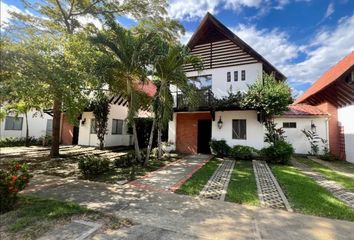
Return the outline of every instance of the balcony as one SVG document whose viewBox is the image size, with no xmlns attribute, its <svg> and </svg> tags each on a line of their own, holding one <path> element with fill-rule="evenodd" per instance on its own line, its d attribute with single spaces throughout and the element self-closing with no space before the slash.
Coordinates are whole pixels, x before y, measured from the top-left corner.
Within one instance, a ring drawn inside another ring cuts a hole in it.
<svg viewBox="0 0 354 240">
<path fill-rule="evenodd" d="M 174 94 L 175 102 L 174 110 L 177 111 L 192 111 L 211 110 L 214 99 L 214 96 L 210 88 L 207 89 L 196 90 L 196 96 L 192 98 L 194 99 L 189 99 L 186 95 L 180 92 L 178 92 Z"/>
</svg>

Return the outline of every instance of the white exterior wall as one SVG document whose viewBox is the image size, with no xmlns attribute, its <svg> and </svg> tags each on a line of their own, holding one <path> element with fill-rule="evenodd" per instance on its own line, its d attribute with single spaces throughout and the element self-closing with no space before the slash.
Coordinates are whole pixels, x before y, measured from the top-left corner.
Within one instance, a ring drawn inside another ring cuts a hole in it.
<svg viewBox="0 0 354 240">
<path fill-rule="evenodd" d="M 173 143 L 175 144 L 176 142 L 176 119 L 177 113 L 173 113 L 173 117 L 172 121 L 169 121 L 168 130 L 168 142 Z"/>
<path fill-rule="evenodd" d="M 242 91 L 248 91 L 248 85 L 251 85 L 259 79 L 262 79 L 262 75 L 263 69 L 261 63 L 253 63 L 255 64 L 250 64 L 235 66 L 220 68 L 210 69 L 199 71 L 188 72 L 185 74 L 189 77 L 207 75 L 212 75 L 212 91 L 217 99 L 227 95 L 231 86 L 233 92 Z M 246 76 L 246 80 L 244 81 L 241 80 L 241 71 L 245 69 Z M 234 71 L 238 71 L 238 81 L 234 81 Z M 227 82 L 227 72 L 231 72 L 231 82 Z"/>
<path fill-rule="evenodd" d="M 296 128 L 282 128 L 285 132 L 284 134 L 286 137 L 286 141 L 290 143 L 294 147 L 295 153 L 306 154 L 311 151 L 310 143 L 302 132 L 301 130 L 305 129 L 307 130 L 311 130 L 311 122 L 312 120 L 316 127 L 316 131 L 320 138 L 328 140 L 328 121 L 327 117 L 311 117 L 307 118 L 303 117 L 302 118 L 296 117 L 278 117 L 273 120 L 277 125 L 277 127 L 283 127 L 283 122 L 296 122 Z M 322 151 L 324 146 L 320 141 L 319 146 L 320 151 Z"/>
<path fill-rule="evenodd" d="M 126 120 L 128 111 L 127 107 L 120 106 L 112 104 L 110 108 L 110 112 L 108 118 L 108 122 L 107 133 L 105 137 L 105 141 L 104 143 L 105 147 L 118 146 L 127 146 L 132 145 L 133 141 L 132 135 L 127 133 L 127 125 Z M 96 134 L 91 134 L 90 131 L 91 125 L 91 121 L 94 117 L 93 112 L 85 112 L 82 114 L 82 118 L 80 122 L 79 137 L 78 144 L 86 146 L 99 146 L 99 141 Z M 112 134 L 112 119 L 117 119 L 124 120 L 122 134 Z M 140 117 L 151 117 L 151 113 L 144 111 L 140 111 L 138 115 Z M 85 118 L 86 120 L 85 124 L 82 124 L 82 122 Z"/>
<path fill-rule="evenodd" d="M 345 147 L 346 161 L 354 163 L 354 105 L 353 105 L 341 108 L 338 109 L 338 121 L 344 129 L 345 145 Z"/>
<path fill-rule="evenodd" d="M 219 98 L 223 97 L 228 95 L 228 90 L 229 92 L 231 86 L 233 92 L 242 91 L 248 91 L 248 85 L 250 85 L 257 81 L 262 79 L 263 68 L 261 63 L 255 63 L 253 64 L 249 64 L 236 66 L 226 67 L 222 68 L 208 69 L 201 71 L 195 71 L 185 73 L 189 77 L 201 76 L 206 75 L 212 75 L 212 90 L 214 97 Z M 176 105 L 176 98 L 177 86 L 171 86 L 170 89 L 174 97 L 175 103 Z M 242 81 L 241 78 L 241 73 L 242 69 L 246 71 L 246 80 Z M 234 81 L 234 71 L 238 71 L 238 81 Z M 231 72 L 231 82 L 227 82 L 227 72 Z"/>
<path fill-rule="evenodd" d="M 36 111 L 29 111 L 28 114 L 29 136 L 37 138 L 44 136 L 45 136 L 46 132 L 47 120 L 52 118 L 50 115 Z M 2 121 L 0 121 L 0 138 L 6 138 L 11 137 L 16 138 L 25 137 L 26 135 L 26 124 L 25 115 L 21 114 L 17 116 L 19 117 L 23 117 L 23 121 L 22 130 L 5 130 L 5 119 Z M 15 116 L 10 114 L 9 114 L 8 116 Z"/>
<path fill-rule="evenodd" d="M 231 147 L 235 145 L 245 145 L 253 147 L 257 149 L 260 149 L 264 147 L 264 129 L 262 124 L 257 121 L 257 115 L 256 111 L 226 111 L 222 112 L 215 112 L 215 121 L 212 122 L 212 139 L 221 140 L 226 140 L 227 144 Z M 246 140 L 240 139 L 232 139 L 232 119 L 246 119 Z M 220 115 L 223 122 L 223 127 L 220 129 L 218 128 L 217 123 L 219 121 Z"/>
</svg>

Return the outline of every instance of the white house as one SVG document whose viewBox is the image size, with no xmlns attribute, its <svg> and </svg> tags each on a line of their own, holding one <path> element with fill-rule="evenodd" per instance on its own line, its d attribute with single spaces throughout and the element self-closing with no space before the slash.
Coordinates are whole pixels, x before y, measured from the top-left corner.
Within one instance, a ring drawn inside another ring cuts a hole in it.
<svg viewBox="0 0 354 240">
<path fill-rule="evenodd" d="M 231 146 L 236 145 L 246 145 L 259 149 L 265 146 L 264 137 L 265 129 L 260 121 L 261 117 L 255 110 L 227 109 L 212 109 L 210 102 L 211 97 L 220 98 L 227 95 L 230 89 L 234 92 L 240 91 L 246 92 L 250 84 L 262 79 L 263 72 L 273 73 L 279 81 L 284 81 L 286 77 L 253 49 L 216 19 L 215 17 L 208 13 L 204 18 L 188 43 L 191 53 L 200 56 L 203 62 L 204 70 L 195 72 L 193 67 L 189 65 L 184 66 L 187 75 L 201 92 L 202 103 L 197 110 L 190 111 L 183 101 L 183 95 L 175 86 L 170 87 L 175 99 L 175 109 L 172 119 L 169 123 L 169 141 L 174 143 L 177 151 L 188 153 L 206 153 L 210 152 L 209 143 L 211 139 L 224 140 Z M 319 137 L 327 139 L 326 126 L 326 114 L 321 112 L 320 116 L 315 114 L 307 113 L 305 118 L 299 115 L 285 115 L 274 120 L 280 124 L 291 122 L 291 126 L 296 125 L 296 129 L 285 129 L 288 141 L 294 145 L 297 153 L 307 153 L 309 149 L 305 144 L 304 136 L 301 130 L 311 128 L 311 121 L 317 125 Z"/>
<path fill-rule="evenodd" d="M 307 91 L 296 100 L 295 104 L 304 103 L 312 105 L 329 114 L 328 124 L 329 146 L 331 153 L 335 155 L 339 158 L 354 163 L 354 50 L 346 56 L 322 75 Z"/>
<path fill-rule="evenodd" d="M 34 110 L 27 113 L 28 118 L 29 134 L 30 137 L 39 138 L 47 135 L 51 135 L 52 129 L 52 117 L 48 114 Z M 22 113 L 16 117 L 14 114 L 8 114 L 4 120 L 0 121 L 0 138 L 10 138 L 8 137 L 17 138 L 21 138 L 26 136 L 26 122 L 25 117 Z"/>
</svg>

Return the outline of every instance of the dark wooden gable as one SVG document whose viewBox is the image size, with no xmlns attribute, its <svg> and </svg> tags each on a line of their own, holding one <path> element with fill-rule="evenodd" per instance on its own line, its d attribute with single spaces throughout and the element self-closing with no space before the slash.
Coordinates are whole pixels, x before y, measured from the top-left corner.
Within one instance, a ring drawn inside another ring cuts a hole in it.
<svg viewBox="0 0 354 240">
<path fill-rule="evenodd" d="M 201 57 L 203 61 L 204 69 L 223 67 L 247 64 L 261 62 L 265 71 L 269 73 L 275 73 L 278 80 L 284 80 L 287 78 L 266 60 L 232 32 L 208 12 L 191 38 L 187 45 L 191 51 L 191 53 Z M 185 65 L 185 71 L 194 71 L 191 65 Z"/>
</svg>

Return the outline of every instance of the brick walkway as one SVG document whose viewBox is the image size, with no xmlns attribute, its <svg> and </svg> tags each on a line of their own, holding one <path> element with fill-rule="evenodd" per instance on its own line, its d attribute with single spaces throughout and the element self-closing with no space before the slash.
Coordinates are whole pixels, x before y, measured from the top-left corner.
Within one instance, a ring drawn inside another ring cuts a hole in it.
<svg viewBox="0 0 354 240">
<path fill-rule="evenodd" d="M 283 209 L 288 211 L 292 211 L 292 210 L 284 194 L 277 181 L 273 175 L 266 162 L 264 161 L 253 160 L 253 166 L 257 184 L 257 189 L 260 201 L 262 206 L 264 206 L 276 209 Z"/>
<path fill-rule="evenodd" d="M 208 199 L 219 200 L 224 201 L 227 189 L 235 163 L 235 161 L 231 160 L 223 160 L 222 162 L 215 171 L 212 176 L 204 187 L 200 194 L 200 197 Z"/>
<path fill-rule="evenodd" d="M 177 189 L 187 180 L 199 169 L 208 161 L 211 159 L 211 155 L 196 154 L 198 155 L 191 155 L 187 156 L 182 159 L 176 161 L 143 177 L 133 181 L 128 184 L 134 186 L 138 188 L 158 192 L 173 192 Z"/>
<path fill-rule="evenodd" d="M 329 180 L 324 177 L 321 173 L 314 171 L 307 165 L 299 162 L 294 159 L 292 159 L 292 163 L 295 167 L 299 169 L 305 174 L 313 179 L 321 186 L 325 188 L 329 191 L 336 197 L 340 200 L 347 204 L 349 206 L 354 209 L 354 193 L 346 189 L 338 184 L 334 181 Z"/>
</svg>

